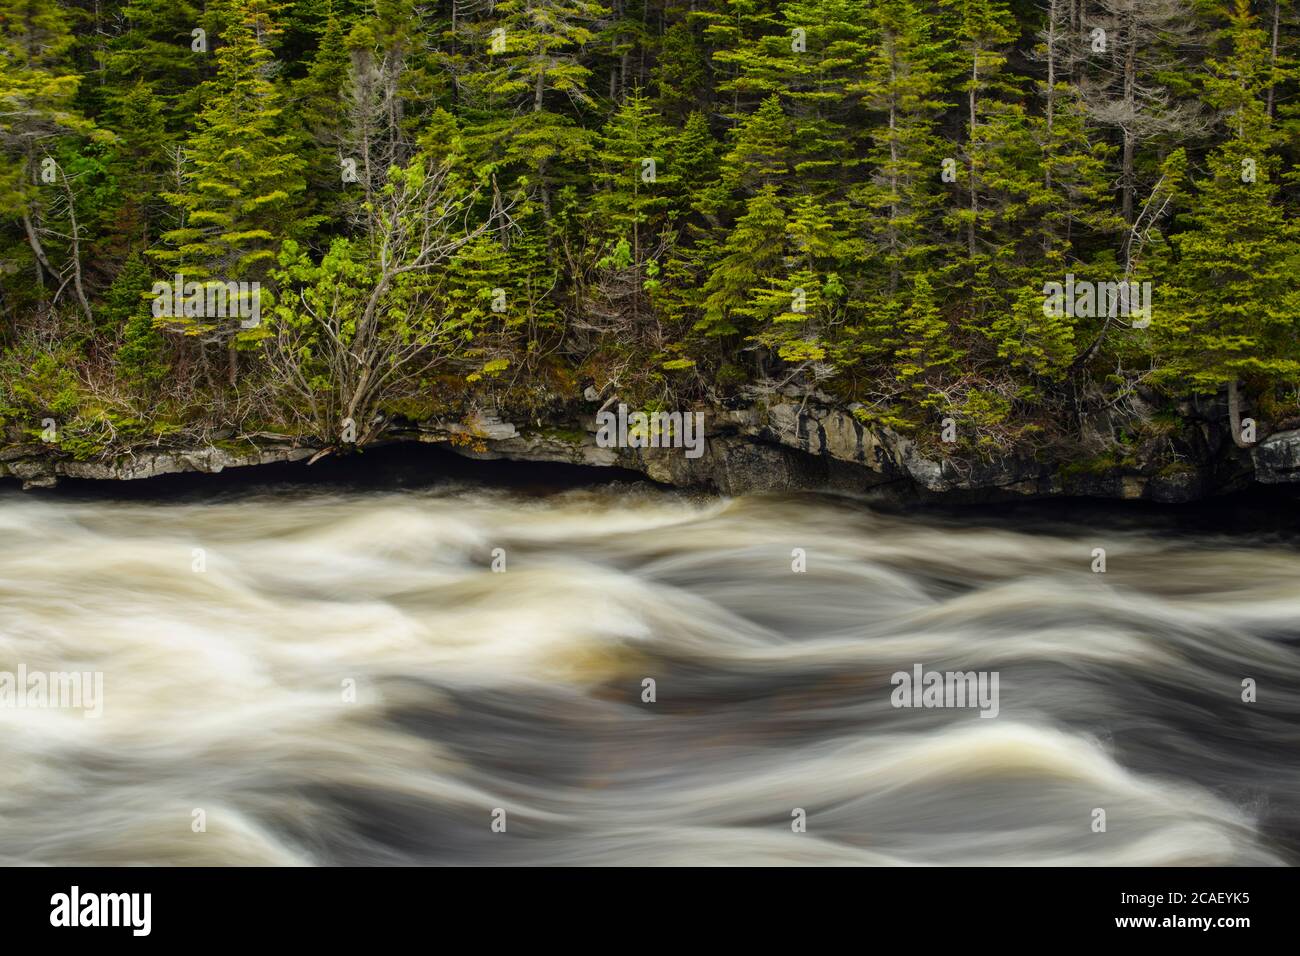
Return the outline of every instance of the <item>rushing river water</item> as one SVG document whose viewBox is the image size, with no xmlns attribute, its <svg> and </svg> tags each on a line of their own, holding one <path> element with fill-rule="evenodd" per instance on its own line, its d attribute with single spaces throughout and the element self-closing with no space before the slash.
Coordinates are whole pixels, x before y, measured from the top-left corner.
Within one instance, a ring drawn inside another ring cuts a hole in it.
<svg viewBox="0 0 1300 956">
<path fill-rule="evenodd" d="M 1300 849 L 1300 554 L 1285 535 L 1173 531 L 1168 522 L 1031 522 L 991 507 L 954 515 L 881 513 L 858 501 L 812 497 L 704 498 L 622 483 L 536 494 L 463 482 L 411 488 L 274 487 L 219 494 L 220 477 L 199 497 L 129 500 L 3 493 L 0 505 L 0 672 L 102 672 L 102 716 L 73 708 L 0 707 L 0 862 L 11 864 L 701 863 L 962 864 L 1294 864 Z M 892 674 L 925 671 L 997 674 L 997 716 L 969 707 L 894 707 Z M 1106 548 L 1107 573 L 1093 573 L 1093 548 Z M 1257 701 L 1242 702 L 1244 678 L 1256 681 Z"/>
</svg>

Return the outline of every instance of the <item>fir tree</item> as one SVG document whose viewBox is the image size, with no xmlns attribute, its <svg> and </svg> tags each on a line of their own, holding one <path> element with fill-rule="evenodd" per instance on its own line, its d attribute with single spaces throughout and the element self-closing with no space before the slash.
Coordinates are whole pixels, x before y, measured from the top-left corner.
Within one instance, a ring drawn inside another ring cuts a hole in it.
<svg viewBox="0 0 1300 956">
<path fill-rule="evenodd" d="M 695 329 L 709 336 L 729 336 L 742 332 L 743 317 L 749 313 L 752 294 L 755 289 L 769 284 L 783 267 L 786 224 L 786 215 L 774 185 L 765 185 L 746 204 L 745 211 L 729 234 L 720 251 L 722 256 L 712 270 L 704 287 L 703 314 Z"/>
<path fill-rule="evenodd" d="M 794 174 L 793 162 L 795 153 L 792 143 L 794 131 L 777 95 L 770 95 L 758 109 L 735 128 L 731 147 L 723 158 L 723 178 L 730 187 L 753 192 L 765 187 L 782 183 Z"/>
<path fill-rule="evenodd" d="M 591 204 L 593 232 L 606 240 L 599 244 L 599 286 L 607 305 L 630 313 L 630 319 L 635 324 L 646 310 L 647 283 L 657 271 L 669 241 L 668 215 L 676 180 L 668 127 L 652 109 L 649 101 L 639 90 L 634 90 L 606 124 L 597 153 L 601 163 L 592 176 L 597 190 Z"/>
<path fill-rule="evenodd" d="M 299 150 L 306 160 L 306 178 L 310 193 L 316 198 L 316 208 L 330 220 L 341 218 L 347 195 L 347 185 L 358 181 L 366 171 L 357 167 L 359 157 L 343 155 L 346 138 L 344 111 L 340 107 L 350 92 L 350 60 L 344 21 L 331 1 L 324 12 L 318 46 L 309 61 L 305 76 L 293 85 L 297 126 L 302 130 L 305 140 Z M 325 201 L 322 196 L 337 196 L 333 201 Z"/>
<path fill-rule="evenodd" d="M 997 109 L 997 94 L 1011 92 L 1004 74 L 1007 48 L 1015 37 L 1015 22 L 1004 0 L 942 0 L 951 13 L 951 24 L 958 41 L 961 69 L 965 77 L 960 87 L 965 94 L 966 108 L 966 207 L 955 219 L 965 227 L 969 258 L 973 260 L 976 254 L 977 221 L 980 211 L 980 194 L 984 178 L 985 151 L 991 146 L 996 146 L 998 140 L 980 129 L 985 118 Z"/>
<path fill-rule="evenodd" d="M 104 72 L 111 81 L 109 107 L 113 109 L 119 97 L 130 92 L 137 84 L 144 84 L 158 101 L 159 112 L 169 133 L 180 132 L 200 106 L 201 85 L 209 75 L 216 43 L 217 7 L 211 16 L 203 16 L 203 7 L 188 0 L 126 0 L 121 12 L 124 25 L 122 32 L 108 41 Z"/>
</svg>

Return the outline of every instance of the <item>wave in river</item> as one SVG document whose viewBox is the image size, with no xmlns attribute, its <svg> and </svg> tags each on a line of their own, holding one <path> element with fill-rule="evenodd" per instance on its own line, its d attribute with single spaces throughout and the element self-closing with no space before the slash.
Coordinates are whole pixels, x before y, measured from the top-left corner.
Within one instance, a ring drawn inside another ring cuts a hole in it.
<svg viewBox="0 0 1300 956">
<path fill-rule="evenodd" d="M 302 491 L 253 494 L 202 503 L 5 497 L 0 510 L 0 672 L 102 672 L 103 716 L 71 709 L 0 708 L 0 862 L 15 864 L 722 863 L 731 864 L 1273 864 L 1294 862 L 1300 843 L 1299 553 L 1288 545 L 1133 528 L 1023 528 L 1005 521 L 876 514 L 855 502 L 809 498 L 702 499 L 616 484 L 536 498 L 463 486 L 393 492 Z M 923 670 L 998 674 L 998 716 L 982 720 L 974 707 L 895 708 L 893 674 Z M 1106 548 L 1107 573 L 1091 572 L 1096 547 Z M 1245 678 L 1258 685 L 1255 703 L 1241 701 Z"/>
</svg>

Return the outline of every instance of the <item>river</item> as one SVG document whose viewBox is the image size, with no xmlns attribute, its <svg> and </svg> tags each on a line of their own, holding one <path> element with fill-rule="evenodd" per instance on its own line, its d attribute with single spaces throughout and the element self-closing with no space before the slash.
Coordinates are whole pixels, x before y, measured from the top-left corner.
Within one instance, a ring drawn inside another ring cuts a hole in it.
<svg viewBox="0 0 1300 956">
<path fill-rule="evenodd" d="M 1116 510 L 880 509 L 862 501 L 811 495 L 720 499 L 625 482 L 526 488 L 461 478 L 394 485 L 241 483 L 213 476 L 179 494 L 0 494 L 0 672 L 101 674 L 100 714 L 88 706 L 0 706 L 0 864 L 950 864 L 1213 865 L 1295 864 L 1300 852 L 1300 552 L 1290 531 L 1203 525 Z M 899 706 L 901 678 L 919 672 L 996 674 L 996 706 Z M 1106 549 L 1106 573 L 1094 572 L 1095 548 Z"/>
</svg>

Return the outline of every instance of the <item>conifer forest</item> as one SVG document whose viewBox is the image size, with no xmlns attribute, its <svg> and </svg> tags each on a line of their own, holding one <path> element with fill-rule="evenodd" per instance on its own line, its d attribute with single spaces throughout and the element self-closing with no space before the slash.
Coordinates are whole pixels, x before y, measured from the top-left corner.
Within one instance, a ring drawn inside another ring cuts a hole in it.
<svg viewBox="0 0 1300 956">
<path fill-rule="evenodd" d="M 963 454 L 1116 460 L 1176 429 L 1191 402 L 1242 443 L 1300 422 L 1300 230 L 1300 11 L 1283 0 L 154 0 L 0 0 L 0 425 L 6 445 L 45 441 L 57 456 L 91 460 L 128 449 L 263 434 L 294 435 L 342 450 L 365 446 L 399 423 L 499 409 L 537 422 L 589 389 L 652 409 L 722 408 L 782 393 L 832 402 L 864 425 L 935 442 L 947 421 Z"/>
</svg>

